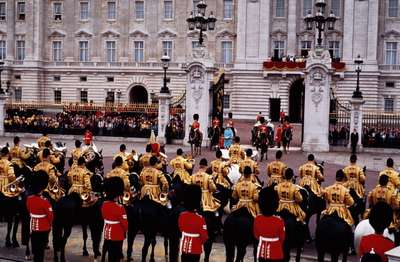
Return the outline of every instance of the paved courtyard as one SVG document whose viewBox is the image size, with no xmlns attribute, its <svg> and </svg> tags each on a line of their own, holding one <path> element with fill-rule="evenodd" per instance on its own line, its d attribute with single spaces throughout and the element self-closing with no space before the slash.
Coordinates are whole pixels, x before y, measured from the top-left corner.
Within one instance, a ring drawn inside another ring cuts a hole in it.
<svg viewBox="0 0 400 262">
<path fill-rule="evenodd" d="M 386 157 L 393 157 L 392 155 L 381 153 L 370 153 L 359 155 L 361 166 L 367 165 L 367 179 L 366 186 L 367 190 L 373 188 L 377 181 L 377 171 L 383 168 Z M 323 184 L 324 187 L 333 183 L 336 170 L 345 166 L 348 161 L 349 153 L 338 152 L 340 153 L 330 153 L 316 154 L 318 161 L 325 161 L 325 174 L 326 180 Z M 68 243 L 67 252 L 68 261 L 93 261 L 92 257 L 85 258 L 81 256 L 81 236 L 79 227 L 75 227 L 70 240 Z M 103 150 L 105 169 L 106 173 L 111 168 L 112 156 L 118 151 L 119 147 L 120 141 L 108 142 L 96 141 L 97 147 Z M 307 154 L 300 151 L 300 148 L 293 148 L 288 154 L 284 156 L 284 161 L 297 172 L 299 166 L 305 161 Z M 0 261 L 10 261 L 8 260 L 1 260 L 7 258 L 13 261 L 22 261 L 24 256 L 23 249 L 10 249 L 4 248 L 4 237 L 0 237 Z M 220 240 L 214 247 L 212 252 L 211 261 L 225 261 L 225 253 L 223 245 Z M 315 256 L 314 244 L 306 245 L 302 261 L 312 261 Z M 126 142 L 128 150 L 135 149 L 140 152 L 144 152 L 145 142 Z M 136 261 L 140 260 L 140 254 L 142 243 L 142 237 L 139 236 L 134 248 Z M 156 261 L 165 261 L 162 245 L 160 244 L 156 246 Z M 169 158 L 173 157 L 179 145 L 169 145 L 166 149 Z M 215 154 L 204 148 L 202 157 L 207 158 L 210 162 Z M 70 152 L 73 147 L 73 140 L 59 140 L 65 142 Z M 0 140 L 0 145 L 4 145 L 12 140 L 12 138 L 2 137 Z M 259 165 L 265 180 L 266 160 Z M 36 140 L 32 138 L 22 138 L 22 144 L 29 144 Z M 252 250 L 249 246 L 246 261 L 252 261 Z M 0 226 L 0 236 L 5 236 L 5 225 L 3 222 Z M 276 149 L 271 149 L 269 153 L 269 160 L 273 159 Z M 47 253 L 48 262 L 52 260 L 52 252 Z M 356 257 L 352 256 L 349 261 L 357 261 Z M 184 151 L 189 152 L 190 148 L 184 146 Z M 315 223 L 311 224 L 312 232 L 315 228 Z M 400 161 L 399 156 L 394 156 L 396 161 Z M 200 157 L 195 158 L 198 162 Z M 58 141 L 58 139 L 53 139 L 53 141 Z M 160 238 L 159 244 L 162 243 Z"/>
</svg>

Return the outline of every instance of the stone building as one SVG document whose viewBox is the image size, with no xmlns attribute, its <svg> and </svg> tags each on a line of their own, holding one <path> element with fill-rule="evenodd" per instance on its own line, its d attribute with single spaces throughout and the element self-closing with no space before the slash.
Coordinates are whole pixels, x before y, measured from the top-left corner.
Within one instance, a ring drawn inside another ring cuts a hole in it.
<svg viewBox="0 0 400 262">
<path fill-rule="evenodd" d="M 190 61 L 192 50 L 198 43 L 198 32 L 189 31 L 186 20 L 198 0 L 0 0 L 0 59 L 4 60 L 2 77 L 3 87 L 8 80 L 14 101 L 21 102 L 38 101 L 47 103 L 88 102 L 103 103 L 107 101 L 126 103 L 151 102 L 159 91 L 162 84 L 162 72 L 161 56 L 166 52 L 172 59 L 167 73 L 171 79 L 169 86 L 175 100 L 184 95 L 187 77 L 186 66 Z M 303 71 L 303 63 L 285 62 L 286 56 L 304 57 L 315 46 L 316 32 L 306 30 L 303 19 L 310 11 L 315 12 L 314 0 L 208 0 L 207 14 L 212 10 L 218 19 L 216 29 L 205 33 L 205 43 L 217 69 L 223 67 L 230 81 L 226 88 L 225 102 L 226 112 L 232 112 L 236 119 L 253 119 L 259 111 L 274 118 L 282 111 L 288 112 L 294 121 L 302 122 Z M 399 95 L 400 81 L 400 13 L 398 0 L 326 0 L 326 13 L 333 12 L 338 19 L 334 30 L 327 30 L 324 35 L 324 44 L 330 52 L 335 64 L 332 87 L 331 98 L 346 104 L 355 88 L 356 79 L 354 60 L 359 55 L 364 59 L 364 66 L 361 75 L 361 89 L 366 100 L 365 109 L 380 111 L 398 111 L 400 107 Z"/>
</svg>

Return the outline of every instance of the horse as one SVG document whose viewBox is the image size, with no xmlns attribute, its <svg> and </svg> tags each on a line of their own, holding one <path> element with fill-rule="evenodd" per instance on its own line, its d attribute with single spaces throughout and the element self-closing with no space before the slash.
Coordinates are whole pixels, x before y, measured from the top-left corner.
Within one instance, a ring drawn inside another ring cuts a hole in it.
<svg viewBox="0 0 400 262">
<path fill-rule="evenodd" d="M 331 262 L 337 262 L 339 258 L 340 254 L 342 254 L 342 261 L 345 262 L 347 261 L 348 252 L 353 240 L 353 235 L 351 227 L 342 219 L 335 213 L 334 214 L 323 216 L 317 226 L 316 233 L 316 247 L 318 254 L 318 261 L 323 262 L 326 253 L 331 254 Z"/>
<path fill-rule="evenodd" d="M 271 142 L 272 140 L 273 142 L 273 138 L 271 138 L 271 128 L 267 128 L 269 129 L 269 132 L 267 133 L 262 132 L 258 132 L 256 138 L 256 147 L 257 151 L 261 150 L 261 154 L 260 161 L 262 161 L 265 154 L 265 158 L 267 161 L 268 157 L 268 149 Z"/>
<path fill-rule="evenodd" d="M 222 132 L 220 127 L 218 126 L 216 127 L 209 127 L 208 130 L 208 136 L 210 139 L 210 151 L 214 149 L 212 148 L 217 148 L 217 147 L 219 143 L 219 139 L 221 135 Z"/>
<path fill-rule="evenodd" d="M 284 153 L 288 153 L 286 152 L 289 151 L 290 146 L 290 142 L 291 142 L 293 136 L 291 128 L 284 128 L 282 132 L 282 142 Z"/>
<path fill-rule="evenodd" d="M 191 146 L 191 155 L 194 157 L 200 155 L 201 155 L 201 147 L 203 139 L 203 135 L 199 129 L 195 129 L 191 128 L 189 134 L 189 143 Z"/>
</svg>

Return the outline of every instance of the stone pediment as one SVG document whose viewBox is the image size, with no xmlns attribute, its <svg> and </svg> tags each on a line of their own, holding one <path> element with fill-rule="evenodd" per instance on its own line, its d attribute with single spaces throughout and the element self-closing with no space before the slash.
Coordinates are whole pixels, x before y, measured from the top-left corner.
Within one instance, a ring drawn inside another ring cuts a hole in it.
<svg viewBox="0 0 400 262">
<path fill-rule="evenodd" d="M 7 32 L 0 30 L 0 35 L 7 35 Z"/>
<path fill-rule="evenodd" d="M 271 36 L 279 36 L 277 35 L 285 36 L 288 34 L 280 29 L 276 29 L 278 30 L 274 30 L 271 34 Z"/>
<path fill-rule="evenodd" d="M 132 31 L 129 35 L 131 37 L 140 37 L 142 38 L 147 37 L 150 35 L 146 32 L 141 30 L 136 30 Z"/>
<path fill-rule="evenodd" d="M 187 33 L 187 37 L 193 38 L 198 36 L 200 33 L 200 31 L 198 30 L 192 30 Z M 207 35 L 204 31 L 203 33 L 203 37 L 205 37 L 206 39 Z"/>
<path fill-rule="evenodd" d="M 77 37 L 91 37 L 94 35 L 86 30 L 82 29 L 81 29 L 79 30 L 75 33 L 76 38 Z"/>
<path fill-rule="evenodd" d="M 393 30 L 386 31 L 385 33 L 381 34 L 381 37 L 385 38 L 393 36 L 394 37 L 400 37 L 400 32 L 392 29 Z"/>
<path fill-rule="evenodd" d="M 49 37 L 65 37 L 66 35 L 67 34 L 63 31 L 59 30 L 53 30 L 51 34 L 50 33 Z"/>
<path fill-rule="evenodd" d="M 223 38 L 225 37 L 232 38 L 236 37 L 236 34 L 225 29 L 226 30 L 219 31 L 216 35 L 217 38 Z"/>
<path fill-rule="evenodd" d="M 159 37 L 176 37 L 177 35 L 177 33 L 170 29 L 163 29 L 165 30 L 161 30 L 158 34 Z"/>
<path fill-rule="evenodd" d="M 119 37 L 120 35 L 121 34 L 116 31 L 111 29 L 104 31 L 102 34 L 103 37 Z"/>
<path fill-rule="evenodd" d="M 327 35 L 335 35 L 336 34 L 338 36 L 342 36 L 343 35 L 341 31 L 335 29 L 333 30 L 329 30 L 327 31 Z"/>
<path fill-rule="evenodd" d="M 304 36 L 302 37 L 309 36 L 314 36 L 313 31 L 306 30 L 301 32 L 300 32 L 296 35 L 300 36 Z"/>
</svg>

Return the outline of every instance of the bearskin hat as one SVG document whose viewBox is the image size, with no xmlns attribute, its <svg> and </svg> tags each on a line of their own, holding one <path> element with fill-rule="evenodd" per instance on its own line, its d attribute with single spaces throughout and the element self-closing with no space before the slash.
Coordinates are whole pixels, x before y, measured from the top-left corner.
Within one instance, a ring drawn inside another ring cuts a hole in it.
<svg viewBox="0 0 400 262">
<path fill-rule="evenodd" d="M 38 170 L 40 171 L 35 172 L 30 182 L 31 183 L 31 187 L 32 193 L 37 194 L 38 194 L 44 190 L 45 189 L 46 189 L 48 184 L 49 178 L 48 174 L 44 171 L 42 170 Z"/>
<path fill-rule="evenodd" d="M 107 178 L 104 182 L 104 191 L 108 200 L 109 198 L 110 200 L 123 195 L 124 191 L 124 184 L 123 180 L 119 177 L 109 177 L 111 178 Z"/>
<path fill-rule="evenodd" d="M 202 192 L 200 186 L 193 184 L 187 186 L 184 191 L 184 206 L 187 210 L 192 211 L 200 209 L 201 198 Z"/>
<path fill-rule="evenodd" d="M 258 200 L 261 211 L 264 216 L 272 216 L 276 211 L 278 207 L 279 203 L 279 198 L 277 192 L 272 187 L 269 187 L 262 189 L 259 194 L 259 200 Z"/>
</svg>

